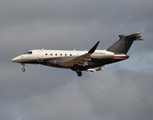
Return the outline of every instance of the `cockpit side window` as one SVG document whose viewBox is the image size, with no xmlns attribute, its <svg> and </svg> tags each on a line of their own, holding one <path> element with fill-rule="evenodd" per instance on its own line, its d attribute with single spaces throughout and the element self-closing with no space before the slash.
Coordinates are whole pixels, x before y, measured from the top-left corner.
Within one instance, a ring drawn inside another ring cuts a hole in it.
<svg viewBox="0 0 153 120">
<path fill-rule="evenodd" d="M 26 54 L 32 54 L 32 51 L 30 51 Z"/>
<path fill-rule="evenodd" d="M 27 51 L 29 52 L 23 53 L 26 54 L 32 54 L 32 51 Z"/>
<path fill-rule="evenodd" d="M 27 52 L 23 53 L 25 54 L 29 53 Z"/>
</svg>

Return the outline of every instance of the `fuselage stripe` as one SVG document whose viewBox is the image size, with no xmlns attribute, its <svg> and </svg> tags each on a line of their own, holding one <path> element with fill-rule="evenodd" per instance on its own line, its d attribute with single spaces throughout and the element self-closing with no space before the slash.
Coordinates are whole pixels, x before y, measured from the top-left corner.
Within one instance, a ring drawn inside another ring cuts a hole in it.
<svg viewBox="0 0 153 120">
<path fill-rule="evenodd" d="M 129 56 L 127 55 L 114 55 L 114 58 L 129 58 Z"/>
</svg>

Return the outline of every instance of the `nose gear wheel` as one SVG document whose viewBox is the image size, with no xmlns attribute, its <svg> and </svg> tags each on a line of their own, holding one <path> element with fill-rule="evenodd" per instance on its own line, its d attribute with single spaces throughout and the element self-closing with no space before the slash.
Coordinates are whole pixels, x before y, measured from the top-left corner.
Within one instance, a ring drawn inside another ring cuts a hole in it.
<svg viewBox="0 0 153 120">
<path fill-rule="evenodd" d="M 25 72 L 25 68 L 22 68 L 22 71 Z"/>
<path fill-rule="evenodd" d="M 25 65 L 24 63 L 20 64 L 23 65 L 22 71 L 25 72 L 25 67 L 24 69 Z"/>
</svg>

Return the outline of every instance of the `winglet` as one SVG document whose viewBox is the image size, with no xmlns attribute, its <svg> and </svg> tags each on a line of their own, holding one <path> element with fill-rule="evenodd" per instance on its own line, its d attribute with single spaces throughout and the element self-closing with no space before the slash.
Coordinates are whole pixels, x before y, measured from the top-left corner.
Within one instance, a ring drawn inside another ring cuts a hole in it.
<svg viewBox="0 0 153 120">
<path fill-rule="evenodd" d="M 96 49 L 100 41 L 98 41 L 89 51 L 88 53 L 94 53 L 94 52 Z"/>
</svg>

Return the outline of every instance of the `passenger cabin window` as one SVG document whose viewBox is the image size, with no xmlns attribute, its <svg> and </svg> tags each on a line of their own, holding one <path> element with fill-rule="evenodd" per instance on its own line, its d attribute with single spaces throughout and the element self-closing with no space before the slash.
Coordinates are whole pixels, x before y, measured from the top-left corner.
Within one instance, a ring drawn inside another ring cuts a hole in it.
<svg viewBox="0 0 153 120">
<path fill-rule="evenodd" d="M 69 55 L 72 56 L 72 54 Z"/>
<path fill-rule="evenodd" d="M 67 56 L 67 54 L 64 55 Z"/>
<path fill-rule="evenodd" d="M 59 55 L 62 56 L 62 54 Z"/>
<path fill-rule="evenodd" d="M 50 55 L 52 56 L 52 52 Z"/>
<path fill-rule="evenodd" d="M 47 52 L 45 55 L 47 56 Z"/>
<path fill-rule="evenodd" d="M 57 56 L 57 52 L 55 55 Z"/>
</svg>

